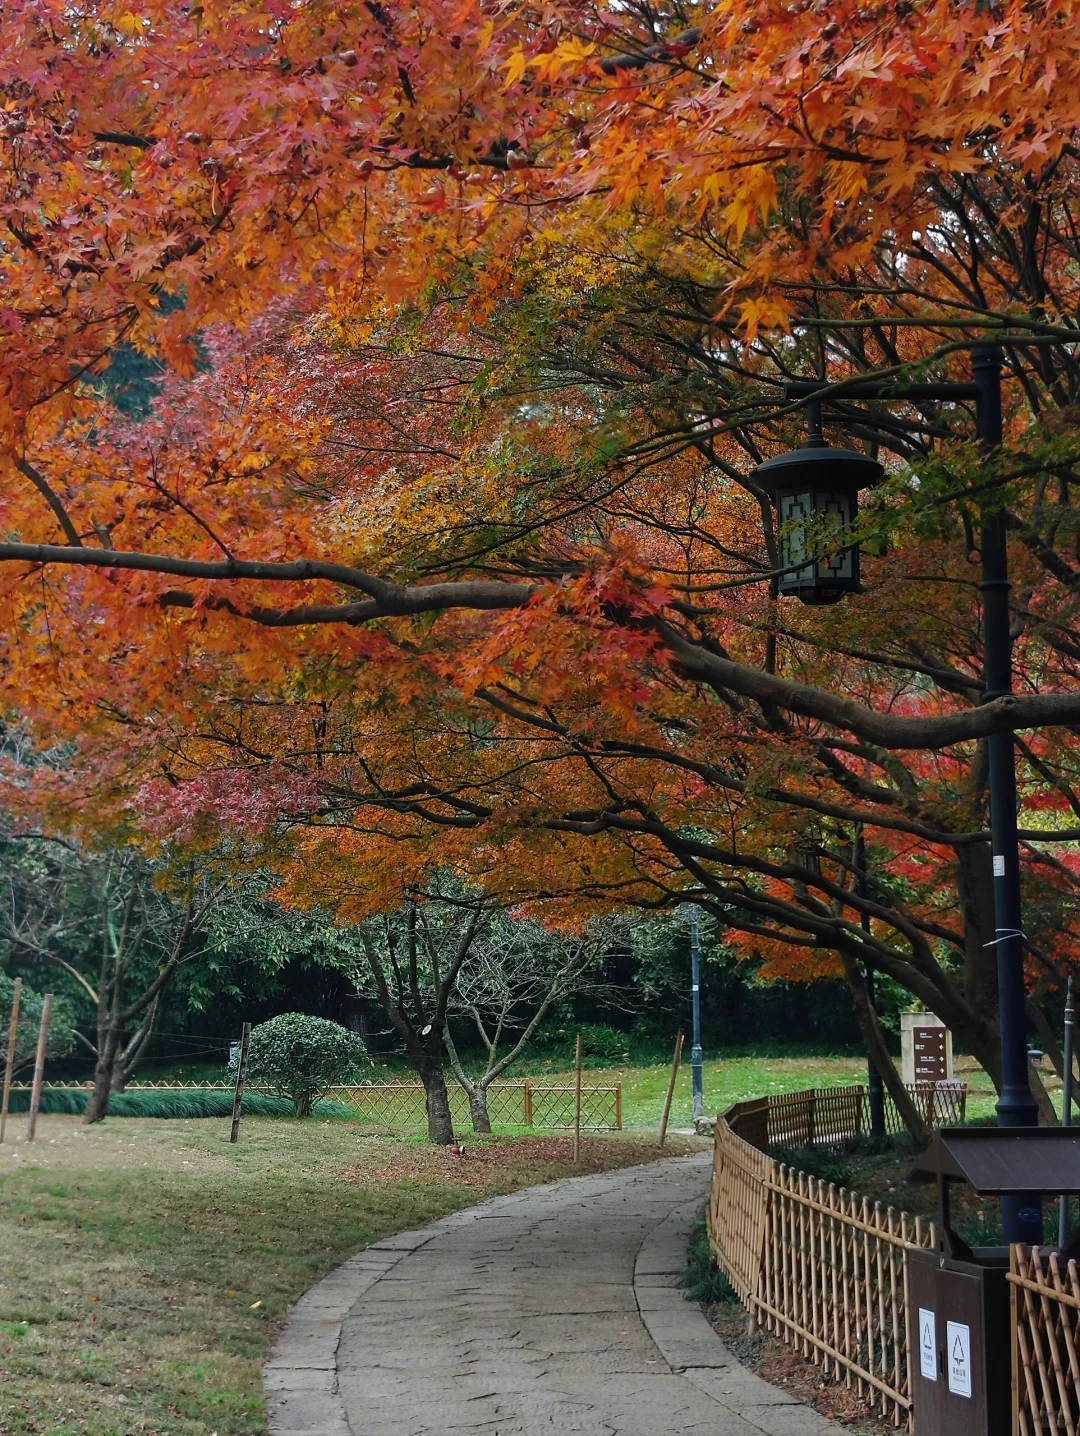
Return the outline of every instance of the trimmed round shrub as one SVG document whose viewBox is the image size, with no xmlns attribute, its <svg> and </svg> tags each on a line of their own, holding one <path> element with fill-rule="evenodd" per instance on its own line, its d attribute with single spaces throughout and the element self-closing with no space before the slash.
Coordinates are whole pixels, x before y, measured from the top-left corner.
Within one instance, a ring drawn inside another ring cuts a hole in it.
<svg viewBox="0 0 1080 1436">
<path fill-rule="evenodd" d="M 251 1033 L 247 1079 L 251 1085 L 269 1089 L 293 1102 L 296 1116 L 309 1117 L 315 1102 L 335 1086 L 350 1081 L 363 1054 L 362 1042 L 355 1033 L 334 1022 L 302 1013 L 283 1014 L 253 1028 Z"/>
</svg>

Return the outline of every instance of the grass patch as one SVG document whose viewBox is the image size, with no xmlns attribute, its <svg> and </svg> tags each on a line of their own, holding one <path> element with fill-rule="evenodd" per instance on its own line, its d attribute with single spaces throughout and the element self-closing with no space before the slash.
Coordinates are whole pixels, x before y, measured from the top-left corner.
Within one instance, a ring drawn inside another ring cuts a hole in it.
<svg viewBox="0 0 1080 1436">
<path fill-rule="evenodd" d="M 492 1195 L 544 1180 L 631 1164 L 657 1156 L 655 1142 L 601 1137 L 582 1140 L 582 1162 L 572 1164 L 570 1137 L 470 1139 L 464 1159 L 416 1141 L 373 1136 L 344 1121 L 256 1118 L 245 1124 L 239 1145 L 228 1144 L 228 1124 L 181 1120 L 107 1121 L 89 1129 L 72 1116 L 44 1115 L 33 1147 L 10 1127 L 0 1162 L 0 1436 L 262 1436 L 266 1428 L 259 1369 L 292 1301 L 342 1260 L 382 1236 L 414 1227 Z M 675 1153 L 688 1146 L 668 1139 Z"/>
<path fill-rule="evenodd" d="M 811 1055 L 791 1056 L 758 1056 L 748 1054 L 703 1062 L 704 1110 L 711 1115 L 724 1110 L 737 1100 L 813 1087 L 848 1085 L 864 1080 L 866 1060 L 855 1057 Z M 670 1073 L 670 1061 L 646 1066 L 621 1065 L 590 1070 L 588 1080 L 591 1085 L 623 1083 L 623 1120 L 626 1127 L 657 1128 Z M 689 1128 L 692 1122 L 691 1068 L 685 1059 L 678 1075 L 670 1119 L 672 1128 Z M 574 1074 L 565 1070 L 546 1074 L 559 1085 L 571 1085 Z"/>
</svg>

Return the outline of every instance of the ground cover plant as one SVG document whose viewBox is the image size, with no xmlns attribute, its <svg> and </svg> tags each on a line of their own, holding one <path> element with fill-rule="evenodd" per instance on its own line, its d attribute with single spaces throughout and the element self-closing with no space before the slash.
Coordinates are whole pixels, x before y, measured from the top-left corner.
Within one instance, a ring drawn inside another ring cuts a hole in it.
<svg viewBox="0 0 1080 1436">
<path fill-rule="evenodd" d="M 129 1090 L 110 1099 L 110 1116 L 121 1117 L 193 1119 L 230 1116 L 234 1099 L 232 1090 L 223 1087 L 215 1090 Z M 91 1095 L 88 1090 L 59 1089 L 42 1092 L 40 1111 L 51 1114 L 85 1115 Z M 295 1103 L 290 1099 L 259 1092 L 246 1091 L 243 1098 L 242 1116 L 295 1116 Z M 348 1119 L 356 1116 L 352 1108 L 332 1098 L 315 1101 L 311 1114 L 323 1119 Z M 30 1093 L 26 1090 L 16 1090 L 11 1093 L 10 1109 L 13 1114 L 20 1114 L 29 1110 Z"/>
<path fill-rule="evenodd" d="M 113 1120 L 87 1128 L 74 1118 L 43 1117 L 35 1146 L 6 1142 L 0 1156 L 0 1436 L 254 1436 L 265 1431 L 259 1367 L 290 1304 L 329 1269 L 370 1242 L 495 1194 L 544 1180 L 646 1160 L 657 1152 L 653 1141 L 585 1139 L 580 1164 L 572 1164 L 569 1137 L 481 1138 L 461 1157 L 422 1141 L 373 1137 L 339 1122 L 258 1119 L 245 1123 L 239 1145 L 229 1145 L 227 1123 Z"/>
</svg>

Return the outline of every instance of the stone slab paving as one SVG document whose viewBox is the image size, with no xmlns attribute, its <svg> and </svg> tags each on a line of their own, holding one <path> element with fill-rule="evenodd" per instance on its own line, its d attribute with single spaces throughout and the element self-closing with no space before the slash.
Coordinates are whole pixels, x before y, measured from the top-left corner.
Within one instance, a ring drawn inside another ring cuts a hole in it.
<svg viewBox="0 0 1080 1436">
<path fill-rule="evenodd" d="M 708 1153 L 526 1189 L 375 1244 L 342 1265 L 298 1301 L 264 1371 L 271 1436 L 630 1436 L 841 1436 L 842 1429 L 740 1366 L 680 1287 L 690 1226 L 702 1213 L 709 1177 Z"/>
</svg>

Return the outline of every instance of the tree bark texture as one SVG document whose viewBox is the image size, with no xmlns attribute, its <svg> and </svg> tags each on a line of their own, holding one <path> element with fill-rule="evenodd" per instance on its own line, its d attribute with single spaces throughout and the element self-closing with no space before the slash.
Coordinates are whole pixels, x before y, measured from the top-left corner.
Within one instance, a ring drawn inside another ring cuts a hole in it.
<svg viewBox="0 0 1080 1436">
<path fill-rule="evenodd" d="M 930 1134 L 907 1090 L 888 1051 L 880 1024 L 869 1000 L 863 972 L 857 960 L 843 954 L 843 964 L 857 1022 L 868 1052 L 898 1110 L 905 1125 L 914 1142 L 920 1146 L 927 1145 Z"/>
</svg>

